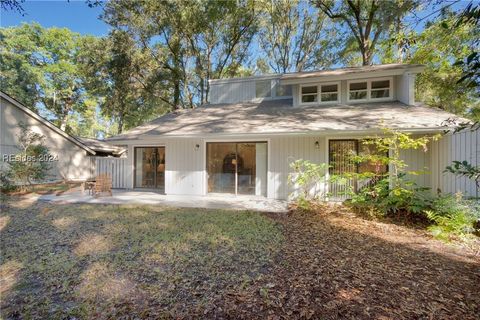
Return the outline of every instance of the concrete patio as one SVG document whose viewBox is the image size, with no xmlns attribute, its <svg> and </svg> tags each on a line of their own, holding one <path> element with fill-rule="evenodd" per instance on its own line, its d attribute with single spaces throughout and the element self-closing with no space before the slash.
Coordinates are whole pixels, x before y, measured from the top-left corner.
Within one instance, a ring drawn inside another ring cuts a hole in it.
<svg viewBox="0 0 480 320">
<path fill-rule="evenodd" d="M 287 202 L 278 200 L 268 199 L 263 197 L 247 196 L 221 195 L 197 196 L 168 195 L 160 194 L 156 192 L 148 191 L 124 190 L 113 190 L 113 196 L 103 196 L 96 198 L 83 191 L 77 191 L 67 192 L 61 195 L 49 194 L 40 196 L 38 200 L 60 203 L 81 203 L 114 204 L 132 204 L 159 205 L 175 207 L 205 208 L 218 209 L 247 210 L 282 213 L 287 212 Z"/>
</svg>

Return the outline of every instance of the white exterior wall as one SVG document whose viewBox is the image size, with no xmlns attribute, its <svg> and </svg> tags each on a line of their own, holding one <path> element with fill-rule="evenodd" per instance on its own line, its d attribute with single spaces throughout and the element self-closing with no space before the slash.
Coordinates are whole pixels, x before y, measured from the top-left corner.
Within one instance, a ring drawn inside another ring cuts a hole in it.
<svg viewBox="0 0 480 320">
<path fill-rule="evenodd" d="M 438 190 L 445 193 L 455 193 L 460 192 L 467 196 L 479 197 L 480 193 L 474 181 L 466 177 L 462 177 L 444 172 L 446 167 L 452 165 L 452 161 L 466 161 L 475 166 L 480 166 L 480 129 L 473 131 L 467 129 L 461 132 L 443 136 L 440 140 L 433 143 L 431 149 L 432 154 L 431 158 L 432 176 L 432 188 L 435 192 Z"/>
<path fill-rule="evenodd" d="M 48 148 L 51 155 L 58 157 L 58 161 L 50 163 L 51 169 L 46 180 L 58 180 L 62 179 L 73 180 L 84 180 L 90 177 L 91 161 L 86 151 L 64 137 L 36 119 L 30 116 L 6 100 L 1 98 L 0 113 L 0 167 L 7 165 L 1 163 L 4 155 L 15 154 L 19 152 L 18 145 L 18 136 L 21 132 L 19 125 L 21 122 L 27 125 L 29 129 L 44 136 L 45 138 L 45 144 Z"/>
<path fill-rule="evenodd" d="M 287 199 L 290 194 L 295 192 L 295 188 L 288 184 L 288 176 L 292 171 L 289 164 L 296 160 L 302 159 L 317 163 L 328 163 L 328 139 L 347 139 L 362 138 L 358 136 L 269 136 L 271 137 L 243 138 L 208 139 L 202 138 L 175 138 L 134 141 L 128 142 L 128 155 L 125 166 L 129 171 L 122 176 L 125 180 L 123 184 L 128 188 L 133 188 L 133 172 L 134 147 L 155 146 L 165 146 L 166 158 L 165 193 L 180 195 L 206 195 L 207 190 L 206 161 L 206 142 L 221 141 L 267 141 L 267 197 L 277 199 Z M 428 172 L 431 163 L 430 153 L 417 150 L 405 152 L 402 156 L 412 170 L 424 170 Z M 422 176 L 412 176 L 420 186 L 430 186 L 430 174 Z M 323 184 L 319 184 L 320 189 L 327 187 Z M 318 140 L 319 146 L 315 144 Z"/>
<path fill-rule="evenodd" d="M 218 83 L 212 83 L 210 86 L 210 94 L 209 99 L 210 103 L 214 104 L 223 103 L 234 103 L 247 101 L 251 101 L 255 99 L 255 81 L 235 81 L 231 80 L 233 81 Z"/>
</svg>

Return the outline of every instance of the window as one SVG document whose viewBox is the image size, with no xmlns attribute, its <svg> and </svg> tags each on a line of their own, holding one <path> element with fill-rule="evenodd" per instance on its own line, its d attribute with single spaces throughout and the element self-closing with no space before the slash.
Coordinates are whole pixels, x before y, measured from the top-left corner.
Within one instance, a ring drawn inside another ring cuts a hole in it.
<svg viewBox="0 0 480 320">
<path fill-rule="evenodd" d="M 318 87 L 316 86 L 303 86 L 305 87 L 301 87 L 301 102 L 304 103 L 310 103 L 317 102 L 318 100 Z"/>
<path fill-rule="evenodd" d="M 285 97 L 292 96 L 292 86 L 290 85 L 281 85 L 277 83 L 275 87 L 275 96 L 278 97 Z"/>
<path fill-rule="evenodd" d="M 320 85 L 320 93 L 321 91 L 320 98 L 321 102 L 338 102 L 339 100 L 339 85 L 337 84 L 323 84 L 325 85 Z"/>
<path fill-rule="evenodd" d="M 384 100 L 388 100 L 392 98 L 392 78 L 383 78 L 381 79 L 368 80 L 360 81 L 354 81 L 348 82 L 348 101 L 367 101 Z"/>
<path fill-rule="evenodd" d="M 260 80 L 255 82 L 256 92 L 256 98 L 267 98 L 271 97 L 272 93 L 271 86 L 271 80 Z"/>
<path fill-rule="evenodd" d="M 357 82 L 349 83 L 349 100 L 367 100 L 368 90 L 368 82 L 364 81 L 366 82 Z"/>
<path fill-rule="evenodd" d="M 390 97 L 390 80 L 380 80 L 376 81 L 372 81 L 371 84 L 371 99 L 375 99 L 388 98 Z"/>
</svg>

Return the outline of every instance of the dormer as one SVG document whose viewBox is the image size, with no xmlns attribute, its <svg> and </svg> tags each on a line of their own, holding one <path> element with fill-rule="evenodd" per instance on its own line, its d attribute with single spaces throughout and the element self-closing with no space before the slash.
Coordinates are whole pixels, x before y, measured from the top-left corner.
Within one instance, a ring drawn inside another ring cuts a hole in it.
<svg viewBox="0 0 480 320">
<path fill-rule="evenodd" d="M 266 100 L 282 99 L 291 98 L 293 107 L 310 106 L 325 106 L 339 104 L 353 104 L 374 102 L 399 101 L 410 106 L 415 103 L 415 76 L 424 70 L 424 65 L 394 64 L 379 65 L 347 68 L 306 72 L 290 73 L 278 75 L 269 75 L 230 79 L 210 80 L 210 100 L 212 104 L 247 102 L 260 102 Z"/>
</svg>

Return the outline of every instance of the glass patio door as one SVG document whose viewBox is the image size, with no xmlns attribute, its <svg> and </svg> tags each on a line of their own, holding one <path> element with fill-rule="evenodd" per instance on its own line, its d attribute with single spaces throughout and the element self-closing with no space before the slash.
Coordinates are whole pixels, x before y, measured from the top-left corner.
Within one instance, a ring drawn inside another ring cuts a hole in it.
<svg viewBox="0 0 480 320">
<path fill-rule="evenodd" d="M 135 165 L 135 188 L 141 188 L 158 189 L 163 192 L 165 184 L 165 147 L 135 147 L 135 157 L 134 161 Z"/>
<path fill-rule="evenodd" d="M 218 142 L 214 143 L 207 143 L 207 159 L 208 193 L 226 193 L 246 195 L 257 195 L 266 196 L 267 162 L 267 146 L 266 142 Z"/>
</svg>

